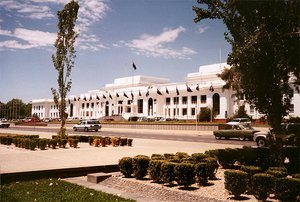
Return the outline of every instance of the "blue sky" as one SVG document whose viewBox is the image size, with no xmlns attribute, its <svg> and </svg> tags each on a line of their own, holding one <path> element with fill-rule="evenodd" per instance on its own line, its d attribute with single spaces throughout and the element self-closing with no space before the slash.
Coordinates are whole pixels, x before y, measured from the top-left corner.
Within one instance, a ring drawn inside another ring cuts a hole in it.
<svg viewBox="0 0 300 202">
<path fill-rule="evenodd" d="M 183 82 L 188 73 L 197 72 L 200 65 L 219 63 L 219 50 L 222 50 L 221 59 L 224 63 L 231 48 L 224 38 L 224 34 L 227 30 L 220 20 L 205 20 L 200 23 L 194 23 L 195 14 L 192 10 L 192 5 L 197 5 L 196 0 L 79 0 L 80 9 L 76 27 L 80 34 L 76 44 L 76 54 L 75 67 L 72 71 L 72 87 L 69 95 L 78 95 L 94 89 L 101 89 L 105 84 L 112 83 L 115 78 L 131 76 L 133 60 L 137 68 L 134 75 L 144 75 L 168 78 L 173 82 Z M 53 44 L 56 38 L 58 20 L 56 15 L 57 11 L 62 9 L 67 0 L 0 0 L 0 102 L 6 102 L 14 98 L 19 98 L 26 102 L 35 99 L 52 97 L 50 87 L 57 87 L 57 74 L 52 63 L 51 56 L 55 51 Z"/>
</svg>

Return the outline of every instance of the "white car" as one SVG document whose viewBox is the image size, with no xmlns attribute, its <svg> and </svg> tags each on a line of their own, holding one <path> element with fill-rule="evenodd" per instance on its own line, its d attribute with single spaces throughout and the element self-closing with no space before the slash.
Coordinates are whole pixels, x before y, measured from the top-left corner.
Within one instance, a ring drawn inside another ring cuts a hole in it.
<svg viewBox="0 0 300 202">
<path fill-rule="evenodd" d="M 86 132 L 90 131 L 91 130 L 97 131 L 102 128 L 102 127 L 99 121 L 97 120 L 83 120 L 81 121 L 80 122 L 80 123 L 73 126 L 73 130 L 75 131 L 82 130 Z"/>
<path fill-rule="evenodd" d="M 233 120 L 227 123 L 227 124 L 232 125 L 243 125 L 247 127 L 251 127 L 251 121 L 247 118 L 234 118 Z"/>
<path fill-rule="evenodd" d="M 9 124 L 6 120 L 2 119 L 4 120 L 0 120 L 0 128 L 8 128 L 10 126 L 10 122 Z"/>
</svg>

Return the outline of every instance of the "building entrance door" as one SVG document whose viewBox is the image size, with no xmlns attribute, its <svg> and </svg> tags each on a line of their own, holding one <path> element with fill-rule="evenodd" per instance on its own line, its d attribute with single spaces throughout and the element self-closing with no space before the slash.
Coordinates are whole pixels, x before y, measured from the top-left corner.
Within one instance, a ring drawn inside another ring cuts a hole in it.
<svg viewBox="0 0 300 202">
<path fill-rule="evenodd" d="M 110 102 L 106 101 L 105 110 L 105 116 L 109 116 L 109 103 Z"/>
<path fill-rule="evenodd" d="M 153 116 L 153 99 L 151 98 L 149 98 L 148 103 L 148 116 Z"/>
</svg>

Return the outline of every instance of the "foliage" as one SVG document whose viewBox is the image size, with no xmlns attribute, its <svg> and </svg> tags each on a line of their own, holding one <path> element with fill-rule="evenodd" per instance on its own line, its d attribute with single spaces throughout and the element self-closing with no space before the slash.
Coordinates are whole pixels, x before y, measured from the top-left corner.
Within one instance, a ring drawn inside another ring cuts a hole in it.
<svg viewBox="0 0 300 202">
<path fill-rule="evenodd" d="M 105 201 L 109 202 L 122 201 L 131 201 L 133 200 L 124 199 L 117 196 L 112 195 L 77 185 L 61 180 L 57 179 L 42 179 L 40 180 L 28 181 L 14 182 L 9 184 L 1 185 L 1 201 L 87 201 L 92 202 Z"/>
<path fill-rule="evenodd" d="M 161 168 L 161 172 L 162 182 L 172 184 L 173 181 L 175 181 L 175 174 L 174 169 L 175 171 L 175 165 L 176 167 L 177 163 L 169 162 L 164 162 L 163 164 L 162 162 Z"/>
<path fill-rule="evenodd" d="M 245 109 L 245 105 L 241 105 L 233 116 L 233 118 L 247 118 L 251 119 L 252 118 L 248 115 L 246 110 Z"/>
<path fill-rule="evenodd" d="M 68 92 L 70 91 L 72 82 L 70 78 L 71 74 L 71 71 L 74 66 L 75 52 L 74 44 L 78 35 L 74 30 L 76 20 L 79 7 L 78 3 L 73 0 L 65 5 L 63 10 L 57 12 L 58 20 L 59 20 L 58 25 L 59 31 L 58 29 L 57 38 L 54 45 L 56 49 L 56 55 L 53 54 L 52 57 L 53 64 L 58 73 L 58 80 L 57 78 L 58 85 L 58 89 L 51 88 L 55 104 L 58 106 L 60 119 L 61 119 L 61 127 L 59 133 L 62 137 L 66 137 L 65 123 L 67 118 L 66 107 L 66 97 Z"/>
<path fill-rule="evenodd" d="M 39 140 L 38 144 L 40 149 L 43 150 L 45 150 L 49 140 L 44 138 L 43 139 L 39 139 Z"/>
<path fill-rule="evenodd" d="M 252 178 L 252 192 L 256 199 L 265 201 L 268 197 L 274 188 L 275 180 L 275 178 L 271 175 L 263 173 L 258 173 L 260 174 L 255 174 Z"/>
<path fill-rule="evenodd" d="M 229 191 L 229 193 L 233 194 L 235 197 L 236 198 L 240 197 L 240 195 L 246 192 L 247 186 L 245 186 L 247 182 L 247 173 L 237 170 L 227 170 L 224 172 L 225 184 L 225 189 Z"/>
<path fill-rule="evenodd" d="M 147 175 L 147 171 L 149 166 L 150 158 L 147 156 L 142 155 L 138 155 L 134 157 L 132 163 L 133 161 L 133 173 L 135 178 L 138 179 L 142 179 Z"/>
<path fill-rule="evenodd" d="M 202 107 L 204 108 L 201 108 L 200 112 L 197 117 L 197 120 L 201 122 L 205 121 L 208 122 L 210 121 L 212 117 L 211 116 L 211 109 L 207 107 Z M 214 116 L 213 119 L 215 116 L 214 114 Z"/>
<path fill-rule="evenodd" d="M 162 177 L 161 176 L 161 165 L 165 162 L 161 160 L 151 160 L 149 164 L 148 172 L 151 179 L 156 182 L 160 182 Z"/>
<path fill-rule="evenodd" d="M 229 168 L 233 166 L 236 161 L 238 155 L 237 151 L 238 151 L 237 149 L 227 148 L 225 149 L 219 149 L 218 154 L 218 159 L 219 163 L 224 167 L 222 168 Z"/>
<path fill-rule="evenodd" d="M 132 146 L 133 140 L 134 139 L 128 138 L 127 140 L 127 144 L 128 146 Z"/>
<path fill-rule="evenodd" d="M 164 160 L 165 158 L 163 155 L 159 154 L 152 154 L 151 156 L 151 160 Z"/>
<path fill-rule="evenodd" d="M 24 102 L 20 99 L 15 98 L 5 103 L 0 102 L 0 118 L 5 118 L 9 120 L 18 119 L 22 119 L 26 117 L 30 117 L 31 116 L 31 112 L 32 104 L 30 103 L 22 103 Z"/>
<path fill-rule="evenodd" d="M 179 163 L 181 164 L 177 164 L 174 169 L 175 176 L 175 180 L 179 186 L 182 186 L 187 187 L 194 183 L 195 182 L 195 178 L 194 165 L 189 163 Z"/>
<path fill-rule="evenodd" d="M 208 176 L 210 180 L 215 180 L 216 178 L 216 176 L 215 176 L 219 167 L 219 165 L 216 158 L 209 157 L 205 159 L 204 160 L 204 161 L 207 165 L 208 172 Z"/>
<path fill-rule="evenodd" d="M 204 163 L 199 163 L 195 165 L 195 170 L 196 180 L 199 185 L 204 185 L 204 186 L 208 184 L 209 172 L 207 163 L 206 163 L 202 162 Z"/>
<path fill-rule="evenodd" d="M 120 172 L 127 178 L 131 177 L 131 176 L 133 173 L 133 167 L 132 158 L 130 157 L 123 157 L 123 158 L 119 160 L 119 164 Z"/>
<path fill-rule="evenodd" d="M 299 51 L 299 12 L 300 2 L 296 0 L 284 1 L 268 1 L 216 0 L 212 1 L 202 0 L 197 0 L 202 7 L 192 7 L 196 14 L 195 23 L 205 19 L 222 19 L 230 32 L 224 35 L 227 40 L 232 46 L 232 53 L 229 54 L 227 62 L 232 67 L 224 71 L 220 76 L 226 83 L 225 88 L 231 88 L 237 92 L 237 96 L 245 95 L 246 100 L 255 106 L 258 111 L 267 115 L 269 122 L 275 131 L 280 131 L 280 123 L 291 107 L 291 101 L 293 94 L 293 87 L 298 89 L 300 84 Z M 206 9 L 201 5 L 207 5 Z"/>
<path fill-rule="evenodd" d="M 298 178 L 281 178 L 276 181 L 275 194 L 276 198 L 282 201 L 295 201 L 298 199 L 296 198 L 300 196 L 300 179 Z"/>
</svg>

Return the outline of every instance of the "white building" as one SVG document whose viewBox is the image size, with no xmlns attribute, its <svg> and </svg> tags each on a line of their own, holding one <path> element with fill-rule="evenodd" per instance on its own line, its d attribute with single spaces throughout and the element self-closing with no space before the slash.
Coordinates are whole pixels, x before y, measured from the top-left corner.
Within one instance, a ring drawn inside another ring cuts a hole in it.
<svg viewBox="0 0 300 202">
<path fill-rule="evenodd" d="M 127 120 L 130 116 L 147 117 L 159 117 L 183 119 L 195 119 L 197 115 L 203 107 L 212 108 L 217 114 L 216 119 L 223 120 L 232 116 L 238 108 L 244 101 L 236 103 L 236 98 L 233 97 L 234 92 L 231 90 L 222 91 L 222 86 L 226 83 L 217 76 L 226 67 L 230 67 L 225 63 L 202 66 L 199 67 L 199 72 L 188 74 L 183 83 L 170 83 L 169 79 L 163 78 L 144 76 L 138 76 L 119 78 L 115 79 L 114 83 L 105 85 L 105 87 L 99 90 L 92 90 L 77 96 L 70 96 L 67 101 L 67 112 L 70 118 L 86 119 L 91 118 L 100 118 L 109 116 L 120 115 Z M 32 114 L 37 114 L 41 119 L 46 118 L 58 118 L 59 114 L 58 110 L 52 99 L 38 99 L 32 101 Z M 293 108 L 290 113 L 290 116 L 300 116 L 300 94 L 294 93 Z M 245 103 L 245 109 L 249 115 L 256 119 L 262 116 L 257 112 L 253 106 Z"/>
</svg>

